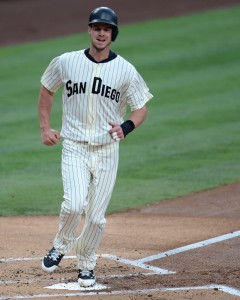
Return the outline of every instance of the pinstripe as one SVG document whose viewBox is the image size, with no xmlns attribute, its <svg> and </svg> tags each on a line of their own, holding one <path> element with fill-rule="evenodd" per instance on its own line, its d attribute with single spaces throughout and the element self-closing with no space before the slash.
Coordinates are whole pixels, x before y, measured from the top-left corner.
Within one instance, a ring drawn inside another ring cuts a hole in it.
<svg viewBox="0 0 240 300">
<path fill-rule="evenodd" d="M 54 241 L 54 246 L 62 253 L 67 253 L 76 245 L 76 252 L 79 262 L 79 268 L 86 269 L 94 269 L 95 265 L 95 252 L 102 238 L 106 221 L 104 216 L 112 193 L 116 178 L 118 163 L 118 143 L 113 143 L 103 146 L 91 146 L 85 143 L 79 143 L 68 140 L 63 141 L 62 168 L 62 172 L 64 191 L 64 201 L 61 208 L 59 232 L 57 234 Z M 84 228 L 80 237 L 76 237 L 76 229 L 79 224 L 81 219 L 81 215 L 84 210 L 86 215 Z"/>
<path fill-rule="evenodd" d="M 83 50 L 66 53 L 52 60 L 52 61 L 43 75 L 41 81 L 50 91 L 54 92 L 61 86 L 63 86 L 63 122 L 61 134 L 63 137 L 77 141 L 87 141 L 91 144 L 96 145 L 106 144 L 112 142 L 111 138 L 107 133 L 110 128 L 108 124 L 108 120 L 113 120 L 121 124 L 128 105 L 129 105 L 132 111 L 141 108 L 152 97 L 145 83 L 134 67 L 128 62 L 120 56 L 106 63 L 98 64 L 90 61 L 85 55 Z M 91 93 L 93 81 L 96 77 L 101 79 L 103 84 L 110 86 L 119 91 L 120 95 L 119 103 L 100 94 L 95 94 Z M 69 79 L 74 83 L 78 84 L 86 82 L 86 93 L 73 94 L 68 98 L 67 94 L 66 84 Z M 92 129 L 97 128 L 97 130 Z"/>
<path fill-rule="evenodd" d="M 120 144 L 113 140 L 108 133 L 111 127 L 108 122 L 112 121 L 121 124 L 128 106 L 132 111 L 142 108 L 152 97 L 143 79 L 132 65 L 119 55 L 105 63 L 95 63 L 86 56 L 84 50 L 66 53 L 53 59 L 41 78 L 42 85 L 52 92 L 56 92 L 62 86 L 63 114 L 61 134 L 64 139 L 62 153 L 62 177 L 64 194 L 59 219 L 59 228 L 54 240 L 54 247 L 64 255 L 75 247 L 79 269 L 88 270 L 93 270 L 96 263 L 96 251 L 101 241 L 106 222 L 105 217 L 106 210 L 110 200 L 115 183 L 117 173 L 119 154 L 118 149 Z M 80 236 L 76 236 L 76 230 L 81 221 L 81 215 L 85 213 L 85 223 Z"/>
</svg>

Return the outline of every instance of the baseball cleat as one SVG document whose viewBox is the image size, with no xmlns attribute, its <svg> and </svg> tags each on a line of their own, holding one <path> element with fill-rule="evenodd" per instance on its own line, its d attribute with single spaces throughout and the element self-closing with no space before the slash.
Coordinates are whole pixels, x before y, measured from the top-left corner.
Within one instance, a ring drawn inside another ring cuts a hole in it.
<svg viewBox="0 0 240 300">
<path fill-rule="evenodd" d="M 96 281 L 95 277 L 94 272 L 93 270 L 81 270 L 80 268 L 78 278 L 78 284 L 82 287 L 90 287 L 94 285 Z"/>
<path fill-rule="evenodd" d="M 64 255 L 59 252 L 53 247 L 43 258 L 42 261 L 42 268 L 44 271 L 51 272 L 55 271 L 58 267 L 58 266 Z"/>
</svg>

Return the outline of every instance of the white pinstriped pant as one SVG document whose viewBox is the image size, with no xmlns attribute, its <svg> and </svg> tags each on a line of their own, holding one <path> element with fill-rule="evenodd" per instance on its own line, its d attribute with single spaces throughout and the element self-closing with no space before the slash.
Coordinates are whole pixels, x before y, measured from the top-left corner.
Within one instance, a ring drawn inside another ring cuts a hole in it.
<svg viewBox="0 0 240 300">
<path fill-rule="evenodd" d="M 63 141 L 62 160 L 62 175 L 64 194 L 64 200 L 61 206 L 59 226 L 58 232 L 54 240 L 54 247 L 63 254 L 65 254 L 75 247 L 78 261 L 78 268 L 85 270 L 94 270 L 96 263 L 96 251 L 101 241 L 105 227 L 106 221 L 104 216 L 111 197 L 115 182 L 117 173 L 119 153 L 119 143 L 116 142 L 105 145 L 95 146 L 88 145 L 87 143 L 75 142 L 66 139 Z M 84 211 L 86 216 L 84 226 L 80 236 L 76 237 L 76 230 L 81 220 L 81 216 Z"/>
</svg>

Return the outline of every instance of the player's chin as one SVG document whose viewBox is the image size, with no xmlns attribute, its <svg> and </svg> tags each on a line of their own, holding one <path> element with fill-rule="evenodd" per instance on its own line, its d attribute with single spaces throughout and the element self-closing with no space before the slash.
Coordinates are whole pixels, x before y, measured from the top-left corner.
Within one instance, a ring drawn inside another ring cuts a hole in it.
<svg viewBox="0 0 240 300">
<path fill-rule="evenodd" d="M 103 50 L 109 46 L 111 44 L 107 42 L 104 42 L 96 41 L 94 45 L 97 50 Z"/>
</svg>

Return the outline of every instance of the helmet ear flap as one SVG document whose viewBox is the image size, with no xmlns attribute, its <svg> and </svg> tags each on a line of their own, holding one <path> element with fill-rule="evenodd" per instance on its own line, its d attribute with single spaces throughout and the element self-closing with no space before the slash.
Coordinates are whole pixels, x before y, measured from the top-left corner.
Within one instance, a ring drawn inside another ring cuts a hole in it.
<svg viewBox="0 0 240 300">
<path fill-rule="evenodd" d="M 114 42 L 115 41 L 117 37 L 119 32 L 117 27 L 113 27 L 112 32 L 112 41 Z"/>
</svg>

